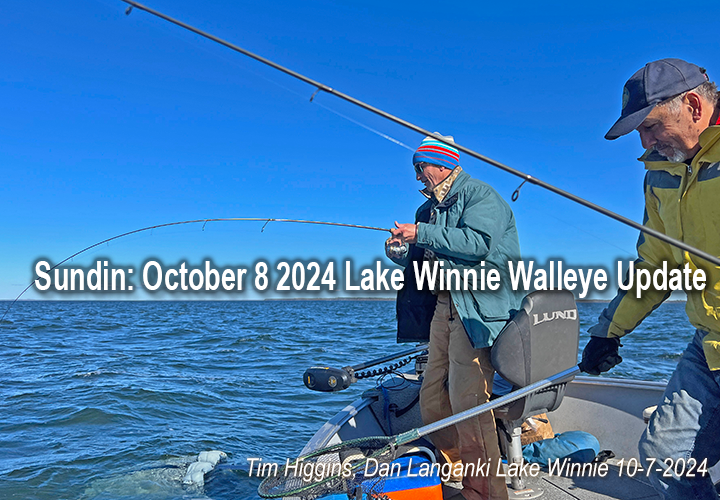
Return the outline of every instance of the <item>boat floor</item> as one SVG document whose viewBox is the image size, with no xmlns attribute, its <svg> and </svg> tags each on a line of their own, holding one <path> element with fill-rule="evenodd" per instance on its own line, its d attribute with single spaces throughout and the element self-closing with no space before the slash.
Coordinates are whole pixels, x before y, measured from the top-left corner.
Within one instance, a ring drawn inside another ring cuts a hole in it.
<svg viewBox="0 0 720 500">
<path fill-rule="evenodd" d="M 604 500 L 608 499 L 629 500 L 653 500 L 660 499 L 650 484 L 648 479 L 640 474 L 634 477 L 620 476 L 618 467 L 612 464 L 614 460 L 610 460 L 607 476 L 603 477 L 569 477 L 552 475 L 542 472 L 535 477 L 525 477 L 526 488 L 530 488 L 536 491 L 542 490 L 541 500 Z M 449 486 L 443 485 L 443 498 L 450 498 L 461 490 Z M 526 498 L 520 492 L 515 496 L 509 498 Z M 514 491 L 509 488 L 509 492 Z"/>
</svg>

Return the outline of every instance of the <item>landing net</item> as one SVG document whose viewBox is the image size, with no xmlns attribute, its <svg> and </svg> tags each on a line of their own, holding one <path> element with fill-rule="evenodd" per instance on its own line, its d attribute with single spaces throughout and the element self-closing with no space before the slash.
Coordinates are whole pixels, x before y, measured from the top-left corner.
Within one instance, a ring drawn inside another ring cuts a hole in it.
<svg viewBox="0 0 720 500">
<path fill-rule="evenodd" d="M 258 488 L 259 495 L 264 498 L 275 498 L 290 497 L 307 500 L 315 499 L 329 494 L 346 493 L 349 498 L 362 498 L 362 493 L 371 498 L 381 500 L 385 498 L 384 492 L 385 478 L 377 472 L 382 464 L 388 464 L 412 448 L 411 446 L 395 446 L 395 437 L 381 436 L 363 438 L 347 441 L 321 449 L 299 458 L 280 468 L 276 475 L 265 478 Z"/>
</svg>

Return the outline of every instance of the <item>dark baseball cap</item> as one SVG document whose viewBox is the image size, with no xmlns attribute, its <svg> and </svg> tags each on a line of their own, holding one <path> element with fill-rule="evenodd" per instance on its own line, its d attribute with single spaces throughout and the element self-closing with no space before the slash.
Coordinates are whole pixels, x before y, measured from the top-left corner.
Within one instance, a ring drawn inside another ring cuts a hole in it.
<svg viewBox="0 0 720 500">
<path fill-rule="evenodd" d="M 695 65 L 679 59 L 669 58 L 652 62 L 647 64 L 633 75 L 626 83 L 623 90 L 622 108 L 621 116 L 604 137 L 609 140 L 613 140 L 634 130 L 641 124 L 656 105 L 668 99 L 695 88 L 708 80 L 705 70 Z"/>
</svg>

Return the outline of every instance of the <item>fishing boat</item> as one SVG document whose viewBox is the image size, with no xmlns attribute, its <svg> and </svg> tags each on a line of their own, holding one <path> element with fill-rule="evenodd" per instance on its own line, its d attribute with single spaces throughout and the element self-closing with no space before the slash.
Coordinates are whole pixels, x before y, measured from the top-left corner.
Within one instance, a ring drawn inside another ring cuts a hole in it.
<svg viewBox="0 0 720 500">
<path fill-rule="evenodd" d="M 658 498 L 648 479 L 648 467 L 639 460 L 637 444 L 651 412 L 663 394 L 665 383 L 603 377 L 571 376 L 521 399 L 495 409 L 495 415 L 505 432 L 498 431 L 506 460 L 500 471 L 507 475 L 509 498 L 584 499 L 641 499 Z M 415 358 L 415 369 L 410 372 L 382 378 L 376 388 L 367 391 L 328 420 L 306 444 L 300 455 L 307 456 L 327 447 L 369 436 L 387 436 L 405 433 L 422 426 L 419 405 L 419 391 L 424 363 L 423 346 L 355 366 L 341 369 L 320 367 L 310 368 L 304 375 L 306 386 L 314 390 L 335 391 L 347 387 L 360 372 L 362 378 L 369 373 L 358 371 L 399 358 Z M 577 361 L 578 316 L 570 312 L 569 318 L 535 326 L 517 316 L 530 317 L 553 310 L 570 310 L 569 303 L 575 304 L 571 294 L 555 293 L 540 295 L 536 292 L 525 298 L 521 311 L 501 333 L 493 348 L 493 365 L 518 388 L 517 370 L 530 383 L 551 373 L 559 372 Z M 527 415 L 546 411 L 554 432 L 584 431 L 596 437 L 602 451 L 594 462 L 584 467 L 544 468 L 517 478 L 508 473 L 508 463 L 522 463 L 522 454 L 519 450 L 519 424 Z M 448 498 L 458 493 L 459 483 L 441 485 L 439 477 L 432 485 L 403 468 L 402 477 L 384 490 L 385 497 L 391 499 L 420 498 Z M 421 461 L 434 462 L 438 459 L 430 441 L 420 438 L 409 453 Z M 389 369 L 377 369 L 370 373 L 380 374 L 394 368 L 393 364 Z M 348 494 L 326 498 L 351 498 L 354 492 Z M 718 478 L 716 471 L 710 470 L 712 477 Z"/>
<path fill-rule="evenodd" d="M 642 499 L 657 498 L 640 464 L 636 445 L 646 425 L 642 413 L 659 401 L 664 389 L 664 383 L 623 379 L 579 376 L 567 384 L 562 403 L 558 409 L 547 414 L 554 432 L 559 433 L 576 430 L 585 431 L 597 437 L 602 450 L 611 450 L 616 457 L 607 460 L 609 471 L 606 477 L 599 477 L 597 473 L 583 477 L 551 475 L 544 471 L 534 477 L 526 477 L 524 488 L 515 491 L 508 482 L 511 498 L 584 499 Z M 385 380 L 377 389 L 366 392 L 362 397 L 350 403 L 325 423 L 308 442 L 300 454 L 305 455 L 329 445 L 360 437 L 388 433 L 391 424 L 393 433 L 403 433 L 420 424 L 419 404 L 415 404 L 398 419 L 397 412 L 385 413 L 384 408 L 404 408 L 415 399 L 420 385 L 415 374 Z M 445 485 L 443 494 L 448 497 L 457 492 Z M 431 461 L 434 455 L 427 455 Z"/>
</svg>

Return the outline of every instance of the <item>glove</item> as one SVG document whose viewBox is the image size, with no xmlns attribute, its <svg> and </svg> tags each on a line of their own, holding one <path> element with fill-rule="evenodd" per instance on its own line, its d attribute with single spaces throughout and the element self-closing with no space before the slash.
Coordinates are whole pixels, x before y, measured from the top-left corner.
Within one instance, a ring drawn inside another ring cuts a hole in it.
<svg viewBox="0 0 720 500">
<path fill-rule="evenodd" d="M 598 375 L 609 370 L 621 362 L 623 358 L 617 353 L 621 345 L 619 337 L 606 338 L 598 337 L 592 337 L 582 352 L 582 359 L 579 365 L 580 370 L 591 375 Z"/>
</svg>

